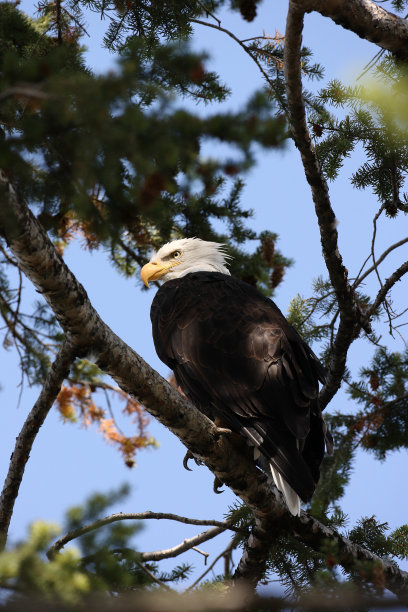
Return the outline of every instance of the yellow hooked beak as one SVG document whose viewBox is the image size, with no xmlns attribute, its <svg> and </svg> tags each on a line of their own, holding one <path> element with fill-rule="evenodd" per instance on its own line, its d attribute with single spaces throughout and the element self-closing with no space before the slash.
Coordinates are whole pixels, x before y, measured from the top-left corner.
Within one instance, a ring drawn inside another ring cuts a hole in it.
<svg viewBox="0 0 408 612">
<path fill-rule="evenodd" d="M 167 273 L 167 271 L 182 262 L 173 262 L 170 264 L 164 265 L 159 263 L 149 262 L 141 268 L 141 278 L 145 286 L 149 288 L 149 281 L 153 281 L 157 280 Z"/>
</svg>

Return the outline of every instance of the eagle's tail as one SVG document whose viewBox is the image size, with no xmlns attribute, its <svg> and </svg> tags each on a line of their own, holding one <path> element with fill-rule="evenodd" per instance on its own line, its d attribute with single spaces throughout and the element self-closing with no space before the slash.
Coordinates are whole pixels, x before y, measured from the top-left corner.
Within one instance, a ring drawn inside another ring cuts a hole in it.
<svg viewBox="0 0 408 612">
<path fill-rule="evenodd" d="M 287 482 L 282 476 L 274 467 L 272 463 L 269 464 L 274 483 L 278 489 L 283 495 L 287 504 L 288 508 L 292 515 L 296 516 L 300 515 L 300 505 L 301 501 L 299 496 L 291 486 Z"/>
</svg>

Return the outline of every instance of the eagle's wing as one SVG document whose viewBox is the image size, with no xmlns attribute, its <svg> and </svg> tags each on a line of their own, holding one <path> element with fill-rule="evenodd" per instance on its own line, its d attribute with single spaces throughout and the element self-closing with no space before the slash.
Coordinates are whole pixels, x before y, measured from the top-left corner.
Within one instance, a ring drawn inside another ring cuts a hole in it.
<svg viewBox="0 0 408 612">
<path fill-rule="evenodd" d="M 324 451 L 324 425 L 317 407 L 318 381 L 324 381 L 324 369 L 313 353 L 283 316 L 275 304 L 252 287 L 233 277 L 217 273 L 197 272 L 164 284 L 152 304 L 152 316 L 154 339 L 159 357 L 172 368 L 179 384 L 188 397 L 204 412 L 212 417 L 218 416 L 234 430 L 242 432 L 257 446 L 266 459 L 272 463 L 303 499 L 310 499 L 319 475 L 319 467 Z"/>
</svg>

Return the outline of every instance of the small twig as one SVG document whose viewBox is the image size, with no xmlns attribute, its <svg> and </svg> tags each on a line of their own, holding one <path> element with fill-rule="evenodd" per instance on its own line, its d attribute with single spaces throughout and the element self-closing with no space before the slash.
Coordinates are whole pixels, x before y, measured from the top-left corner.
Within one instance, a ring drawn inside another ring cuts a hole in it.
<svg viewBox="0 0 408 612">
<path fill-rule="evenodd" d="M 371 252 L 365 261 L 356 278 L 353 284 L 354 289 L 355 288 L 360 285 L 367 276 L 372 273 L 379 264 L 383 262 L 386 257 L 394 250 L 399 247 L 408 242 L 408 237 L 407 237 L 395 243 L 386 249 L 382 254 L 376 261 L 376 265 L 371 266 L 360 278 L 360 275 L 370 257 L 372 257 Z"/>
<path fill-rule="evenodd" d="M 8 263 L 9 263 L 15 267 L 18 267 L 17 261 L 11 257 L 0 243 L 0 250 L 3 254 Z"/>
<path fill-rule="evenodd" d="M 118 432 L 123 436 L 125 436 L 124 432 L 122 430 L 117 423 L 112 407 L 108 393 L 107 389 L 103 387 L 102 391 L 103 390 L 108 408 L 109 413 L 114 424 Z"/>
<path fill-rule="evenodd" d="M 143 257 L 138 255 L 134 250 L 121 239 L 120 240 L 119 238 L 118 243 L 127 254 L 132 257 L 137 264 L 141 266 L 143 266 L 146 262 L 146 261 Z"/>
<path fill-rule="evenodd" d="M 218 26 L 221 26 L 221 20 L 220 20 L 212 13 L 198 0 L 197 2 L 199 6 L 200 6 L 207 15 L 207 17 L 209 16 L 215 20 L 217 22 Z"/>
<path fill-rule="evenodd" d="M 84 26 L 75 16 L 76 15 L 72 15 L 65 7 L 61 6 L 61 9 L 67 14 L 69 18 L 73 20 L 76 25 L 89 37 L 90 37 L 90 35 Z"/>
<path fill-rule="evenodd" d="M 373 262 L 373 266 L 376 273 L 376 275 L 380 284 L 382 287 L 382 283 L 377 267 L 374 250 L 377 231 L 377 221 L 381 214 L 384 209 L 384 205 L 382 205 L 379 210 L 376 214 L 373 219 L 373 232 L 371 244 L 371 257 Z"/>
<path fill-rule="evenodd" d="M 0 100 L 1 100 L 14 95 L 30 97 L 44 99 L 51 97 L 48 93 L 26 86 L 13 86 L 15 87 L 10 87 L 3 91 L 0 95 Z"/>
<path fill-rule="evenodd" d="M 385 207 L 383 203 L 373 220 L 373 232 L 371 246 L 371 255 L 375 272 L 381 288 L 383 286 L 381 278 L 378 270 L 374 252 L 375 242 L 377 231 L 377 221 Z M 391 314 L 388 302 L 385 295 L 383 302 L 384 307 L 388 318 L 389 326 L 389 332 L 392 337 L 393 335 L 393 330 L 392 323 Z"/>
<path fill-rule="evenodd" d="M 190 591 L 196 587 L 201 581 L 214 567 L 219 560 L 227 554 L 228 554 L 234 549 L 236 545 L 233 539 L 228 545 L 214 560 L 198 578 L 187 588 L 185 592 Z"/>
<path fill-rule="evenodd" d="M 386 51 L 385 49 L 381 49 L 381 50 L 377 52 L 365 66 L 364 66 L 363 70 L 356 80 L 358 81 L 359 80 L 372 69 Z"/>
<path fill-rule="evenodd" d="M 364 316 L 369 319 L 383 302 L 389 290 L 394 286 L 396 282 L 400 280 L 402 276 L 408 272 L 408 261 L 406 261 L 385 281 L 378 293 L 372 305 Z"/>
<path fill-rule="evenodd" d="M 194 547 L 193 545 L 192 550 L 194 550 L 200 554 L 204 556 L 204 565 L 208 564 L 207 563 L 207 558 L 209 557 L 209 553 L 202 550 L 195 546 Z"/>
<path fill-rule="evenodd" d="M 307 301 L 313 302 L 313 305 L 310 311 L 306 316 L 300 323 L 300 326 L 304 325 L 308 320 L 314 313 L 319 303 L 331 295 L 335 294 L 334 290 L 326 293 L 318 298 L 310 298 Z"/>
<path fill-rule="evenodd" d="M 163 588 L 168 591 L 174 591 L 170 587 L 158 579 L 146 566 L 139 562 L 135 560 L 134 559 L 135 564 L 147 575 L 157 584 L 159 585 Z"/>
<path fill-rule="evenodd" d="M 225 33 L 238 43 L 257 65 L 260 71 L 271 88 L 274 86 L 272 82 L 259 61 L 256 57 L 246 45 L 234 34 L 229 30 L 225 28 L 221 27 L 221 25 L 215 25 L 201 20 L 195 19 L 191 19 L 190 21 L 204 26 L 212 28 Z"/>
</svg>

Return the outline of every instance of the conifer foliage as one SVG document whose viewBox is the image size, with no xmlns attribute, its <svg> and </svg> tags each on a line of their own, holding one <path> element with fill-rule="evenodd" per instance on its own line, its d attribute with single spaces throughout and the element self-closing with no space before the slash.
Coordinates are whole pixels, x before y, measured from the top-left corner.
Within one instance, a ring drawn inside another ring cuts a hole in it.
<svg viewBox="0 0 408 612">
<path fill-rule="evenodd" d="M 40 0 L 35 18 L 22 13 L 17 2 L 2 2 L 0 11 L 0 311 L 3 351 L 17 351 L 23 381 L 40 388 L 40 395 L 20 433 L 0 499 L 0 587 L 16 603 L 28 595 L 70 606 L 93 601 L 94 594 L 114 599 L 133 592 L 169 590 L 190 578 L 191 590 L 207 585 L 219 593 L 243 581 L 253 586 L 278 578 L 293 604 L 316 591 L 336 604 L 346 596 L 381 598 L 388 589 L 407 602 L 408 576 L 397 564 L 408 557 L 408 525 L 392 530 L 373 515 L 350 527 L 340 504 L 359 449 L 382 461 L 390 452 L 408 447 L 408 354 L 394 351 L 379 332 L 384 321 L 391 336 L 403 333 L 405 307 L 392 303 L 391 289 L 408 271 L 401 251 L 408 238 L 391 245 L 379 256 L 374 253 L 378 218 L 406 220 L 408 156 L 407 70 L 408 38 L 395 31 L 400 50 L 396 54 L 385 7 L 379 22 L 373 20 L 374 3 L 350 2 L 366 16 L 365 24 L 354 23 L 351 15 L 331 15 L 331 2 L 290 0 L 287 32 L 240 39 L 220 23 L 219 10 L 233 10 L 249 23 L 260 9 L 258 0 L 207 1 Z M 289 137 L 296 141 L 314 200 L 328 278 L 315 278 L 311 296 L 294 295 L 287 317 L 326 364 L 329 375 L 319 399 L 334 438 L 334 454 L 324 458 L 321 479 L 313 499 L 299 518 L 288 517 L 282 502 L 270 491 L 244 448 L 233 472 L 222 458 L 238 451 L 227 438 L 220 456 L 211 423 L 201 414 L 195 431 L 186 415 L 194 408 L 154 372 L 105 325 L 63 260 L 68 243 L 80 239 L 85 249 L 105 251 L 113 268 L 128 277 L 135 276 L 152 251 L 171 239 L 194 236 L 227 244 L 232 257 L 231 272 L 271 297 L 293 262 L 280 252 L 273 226 L 257 234 L 251 227 L 252 212 L 241 205 L 245 173 L 255 164 L 255 150 L 281 147 Z M 126 488 L 90 498 L 82 508 L 70 509 L 62 533 L 53 525 L 34 523 L 26 541 L 15 548 L 6 548 L 8 529 L 24 471 L 36 435 L 54 402 L 64 422 L 96 423 L 107 442 L 114 445 L 131 468 L 138 452 L 157 443 L 148 432 L 150 413 L 158 418 L 241 498 L 221 519 L 204 521 L 157 513 L 103 516 L 108 507 L 126 496 Z M 300 43 L 303 13 L 317 10 L 371 41 L 374 29 L 382 47 L 366 70 L 367 80 L 352 87 L 335 80 L 318 89 L 324 69 Z M 366 216 L 373 228 L 371 252 L 355 278 L 349 279 L 338 248 L 336 222 L 325 182 L 336 180 L 345 160 L 357 148 L 365 158 L 349 178 L 356 189 L 373 192 L 374 212 Z M 260 73 L 260 87 L 238 111 L 217 111 L 217 104 L 229 98 L 229 87 L 206 66 L 206 56 L 192 51 L 190 45 L 194 23 L 213 28 L 235 40 Z M 137 550 L 138 521 L 160 518 L 203 526 L 206 530 L 171 550 L 144 553 Z M 160 569 L 160 560 L 176 556 L 228 530 L 231 543 L 220 553 L 225 571 L 211 582 L 208 573 L 192 578 L 192 567 L 177 559 L 171 572 Z M 95 13 L 106 23 L 104 44 L 117 58 L 116 70 L 106 73 L 86 64 L 83 45 L 88 14 Z M 368 341 L 373 361 L 359 370 L 348 367 L 348 348 L 360 337 Z M 44 296 L 27 312 L 22 293 L 24 273 Z M 386 280 L 378 268 L 391 252 L 400 254 L 400 263 Z M 209 158 L 202 150 L 208 142 L 228 144 L 229 154 Z M 328 406 L 342 384 L 348 395 L 343 409 L 337 412 Z M 133 435 L 124 434 L 116 420 L 120 407 Z M 393 0 L 387 8 L 403 13 L 408 2 Z M 404 17 L 396 16 L 393 24 L 406 29 Z M 76 549 L 63 547 L 76 540 Z M 366 286 L 367 277 L 377 282 Z"/>
</svg>

